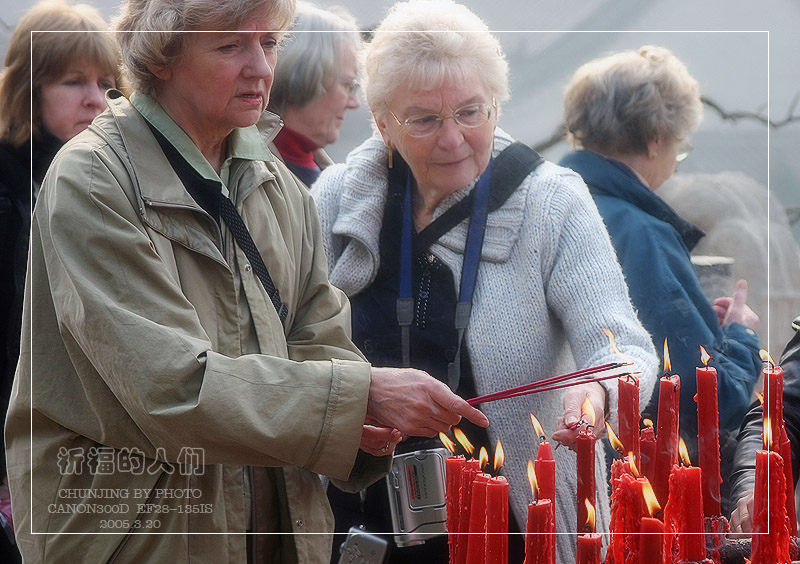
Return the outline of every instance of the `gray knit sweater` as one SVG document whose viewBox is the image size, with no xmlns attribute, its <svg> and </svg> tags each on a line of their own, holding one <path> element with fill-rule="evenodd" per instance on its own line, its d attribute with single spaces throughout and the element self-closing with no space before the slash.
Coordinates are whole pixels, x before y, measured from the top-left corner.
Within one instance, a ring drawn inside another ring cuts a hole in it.
<svg viewBox="0 0 800 564">
<path fill-rule="evenodd" d="M 618 360 L 611 353 L 602 328 L 611 328 L 623 353 L 636 362 L 641 385 L 640 405 L 645 406 L 654 389 L 658 362 L 649 336 L 635 316 L 618 262 L 601 219 L 583 181 L 573 172 L 545 161 L 531 174 L 498 210 L 488 216 L 471 318 L 465 337 L 478 394 L 485 394 L 561 373 L 576 366 L 585 367 Z M 319 213 L 332 282 L 352 297 L 370 284 L 379 270 L 379 235 L 387 194 L 388 150 L 376 134 L 348 155 L 346 163 L 327 168 L 311 189 Z M 535 413 L 548 433 L 552 433 L 563 411 L 561 390 L 484 404 L 482 408 L 490 420 L 489 435 L 493 445 L 500 438 L 507 454 L 504 472 L 511 485 L 511 505 L 520 524 L 524 526 L 531 494 L 525 471 L 528 460 L 535 457 L 538 441 L 531 426 L 528 413 Z M 576 500 L 576 460 L 574 452 L 561 447 L 555 452 L 557 468 L 557 531 L 557 544 L 558 563 L 575 562 Z M 468 221 L 463 221 L 431 247 L 431 251 L 450 268 L 456 281 L 460 278 Z M 604 457 L 598 440 L 596 474 L 598 494 L 598 531 L 608 531 L 609 505 Z M 611 424 L 616 428 L 617 388 L 615 379 L 606 388 Z M 469 193 L 475 183 L 447 197 L 435 212 L 435 218 Z M 498 128 L 495 137 L 495 155 L 514 140 Z"/>
</svg>

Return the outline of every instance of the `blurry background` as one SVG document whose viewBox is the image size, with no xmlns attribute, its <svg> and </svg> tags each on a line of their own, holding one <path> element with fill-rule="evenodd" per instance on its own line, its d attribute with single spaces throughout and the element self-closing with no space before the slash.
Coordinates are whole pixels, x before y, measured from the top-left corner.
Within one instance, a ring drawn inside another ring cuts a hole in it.
<svg viewBox="0 0 800 564">
<path fill-rule="evenodd" d="M 793 0 L 772 0 L 768 3 L 722 0 L 659 0 L 633 3 L 614 0 L 467 0 L 463 1 L 497 32 L 511 65 L 511 99 L 502 109 L 500 125 L 518 140 L 537 146 L 550 139 L 561 123 L 561 94 L 572 73 L 584 62 L 613 51 L 653 44 L 666 46 L 687 64 L 690 73 L 698 79 L 704 96 L 730 114 L 745 114 L 737 119 L 728 119 L 706 105 L 704 120 L 692 141 L 695 149 L 673 180 L 658 192 L 683 215 L 710 233 L 697 252 L 734 257 L 732 276 L 749 278 L 752 306 L 762 318 L 762 343 L 776 356 L 790 337 L 789 321 L 800 312 L 800 219 L 800 107 L 795 106 L 800 92 L 800 3 Z M 369 114 L 365 107 L 347 114 L 339 143 L 328 148 L 334 160 L 343 160 L 348 151 L 370 134 Z M 349 9 L 364 30 L 376 25 L 393 2 L 386 0 L 319 0 L 323 8 L 335 3 Z M 5 53 L 11 29 L 32 3 L 24 0 L 3 0 L 6 7 L 0 17 L 0 52 Z M 117 0 L 90 0 L 108 19 L 116 12 Z M 557 160 L 569 149 L 563 141 L 542 151 L 548 159 Z M 779 126 L 773 127 L 763 123 L 767 118 Z"/>
</svg>

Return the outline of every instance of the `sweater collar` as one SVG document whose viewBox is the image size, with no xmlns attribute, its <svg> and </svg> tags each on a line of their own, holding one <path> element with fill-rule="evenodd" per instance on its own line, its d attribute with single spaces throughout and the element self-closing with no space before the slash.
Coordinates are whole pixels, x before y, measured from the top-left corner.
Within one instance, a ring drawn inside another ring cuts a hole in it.
<svg viewBox="0 0 800 564">
<path fill-rule="evenodd" d="M 561 165 L 572 169 L 582 176 L 593 196 L 603 195 L 625 200 L 650 215 L 669 224 L 677 230 L 689 250 L 694 248 L 705 233 L 694 225 L 680 217 L 677 212 L 653 191 L 644 184 L 628 165 L 587 150 L 579 150 L 565 156 L 561 161 Z"/>
<path fill-rule="evenodd" d="M 314 152 L 316 145 L 307 137 L 297 131 L 292 129 L 285 125 L 278 133 L 274 140 L 275 145 L 284 159 L 294 164 L 307 168 L 318 169 L 317 165 L 314 158 Z"/>
</svg>

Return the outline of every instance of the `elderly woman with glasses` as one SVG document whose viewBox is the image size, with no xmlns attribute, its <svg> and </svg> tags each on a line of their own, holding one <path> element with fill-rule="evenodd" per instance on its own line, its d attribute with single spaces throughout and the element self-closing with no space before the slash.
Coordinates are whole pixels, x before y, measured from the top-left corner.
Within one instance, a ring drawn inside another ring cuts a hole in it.
<svg viewBox="0 0 800 564">
<path fill-rule="evenodd" d="M 106 95 L 108 109 L 58 153 L 44 181 L 33 217 L 21 356 L 6 427 L 10 479 L 17 537 L 26 562 L 66 562 L 79 556 L 87 562 L 326 563 L 331 550 L 332 517 L 319 474 L 356 489 L 384 475 L 401 434 L 437 435 L 465 416 L 486 427 L 486 417 L 435 379 L 415 369 L 372 368 L 350 340 L 350 308 L 344 295 L 329 283 L 315 206 L 307 190 L 268 152 L 256 126 L 267 104 L 281 35 L 293 18 L 294 0 L 128 0 L 116 22 L 126 71 L 135 89 L 129 101 L 115 90 Z M 410 383 L 410 390 L 397 391 L 397 380 Z"/>
<path fill-rule="evenodd" d="M 676 163 L 685 159 L 691 147 L 688 140 L 703 116 L 699 85 L 683 63 L 665 47 L 645 46 L 638 50 L 621 52 L 586 63 L 576 71 L 564 95 L 564 117 L 569 136 L 579 149 L 565 156 L 560 164 L 578 172 L 585 180 L 608 229 L 630 290 L 631 298 L 641 320 L 658 345 L 668 339 L 673 371 L 688 376 L 701 364 L 701 346 L 708 350 L 718 371 L 721 433 L 738 431 L 760 371 L 758 317 L 746 304 L 747 285 L 740 280 L 732 297 L 722 297 L 711 303 L 703 292 L 688 254 L 704 233 L 680 217 L 656 192 L 675 171 Z M 697 432 L 696 382 L 693 377 L 684 377 L 681 384 L 681 431 L 691 452 L 696 452 Z M 647 413 L 655 416 L 657 393 Z M 723 453 L 723 476 L 731 458 Z"/>
<path fill-rule="evenodd" d="M 318 178 L 320 171 L 333 162 L 324 150 L 326 146 L 336 142 L 347 110 L 359 108 L 360 104 L 358 97 L 358 67 L 357 56 L 361 41 L 355 22 L 351 16 L 341 9 L 323 10 L 305 2 L 299 2 L 296 14 L 296 20 L 290 36 L 284 42 L 277 64 L 268 109 L 282 118 L 284 125 L 272 141 L 272 152 L 283 160 L 289 169 L 309 187 Z"/>
<path fill-rule="evenodd" d="M 546 162 L 520 176 L 507 199 L 490 204 L 498 192 L 491 182 L 504 176 L 498 155 L 514 141 L 497 125 L 502 103 L 508 98 L 508 66 L 498 41 L 479 18 L 463 6 L 447 0 L 415 0 L 395 5 L 377 29 L 367 51 L 364 72 L 366 98 L 378 131 L 348 155 L 346 164 L 326 168 L 312 190 L 321 218 L 331 280 L 351 297 L 354 339 L 368 358 L 424 368 L 467 399 L 559 374 L 571 364 L 586 367 L 615 360 L 602 329 L 612 329 L 623 351 L 640 369 L 642 402 L 650 398 L 657 365 L 651 341 L 633 313 L 623 278 L 602 222 L 583 182 L 574 173 Z M 506 449 L 504 473 L 511 483 L 512 531 L 524 526 L 530 491 L 524 467 L 537 443 L 530 431 L 529 413 L 534 413 L 554 436 L 568 445 L 574 442 L 577 431 L 573 424 L 588 417 L 581 407 L 587 397 L 597 414 L 597 433 L 601 433 L 603 418 L 617 415 L 616 383 L 584 383 L 564 394 L 554 391 L 488 403 L 481 406 L 492 422 L 487 434 L 473 427 L 464 430 L 473 443 L 493 450 L 499 438 Z M 329 489 L 339 532 L 356 523 L 378 531 L 391 530 L 385 483 L 368 488 L 365 501 Z M 556 495 L 558 530 L 576 532 L 576 455 L 567 448 L 555 451 L 560 477 Z M 437 537 L 418 547 L 395 548 L 390 561 L 446 561 L 446 541 Z M 558 536 L 559 561 L 574 561 L 574 538 Z M 608 499 L 604 488 L 598 488 L 599 530 L 608 525 Z M 401 451 L 435 447 L 413 438 L 401 445 Z M 605 484 L 603 459 L 597 455 L 597 484 Z M 461 210 L 466 215 L 442 229 L 443 222 Z M 408 384 L 399 378 L 397 388 L 407 389 Z"/>
</svg>

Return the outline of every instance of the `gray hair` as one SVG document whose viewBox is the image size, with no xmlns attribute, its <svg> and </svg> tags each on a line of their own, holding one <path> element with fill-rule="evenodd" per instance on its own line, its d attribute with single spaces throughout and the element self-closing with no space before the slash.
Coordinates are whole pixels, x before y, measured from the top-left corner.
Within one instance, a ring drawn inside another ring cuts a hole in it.
<svg viewBox="0 0 800 564">
<path fill-rule="evenodd" d="M 124 70 L 134 89 L 151 95 L 159 81 L 148 69 L 148 65 L 168 68 L 178 61 L 183 53 L 187 36 L 186 31 L 235 30 L 254 14 L 264 14 L 275 25 L 275 31 L 285 30 L 292 21 L 296 0 L 128 0 L 121 8 L 121 13 L 113 22 L 122 51 Z"/>
<path fill-rule="evenodd" d="M 358 53 L 361 43 L 355 19 L 343 8 L 335 7 L 324 10 L 305 2 L 298 2 L 295 23 L 290 33 L 284 40 L 275 71 L 268 109 L 279 114 L 289 105 L 301 108 L 325 92 L 338 78 L 341 67 L 342 54 L 347 47 L 352 47 Z"/>
<path fill-rule="evenodd" d="M 608 155 L 642 153 L 647 151 L 648 143 L 659 139 L 673 140 L 684 139 L 692 133 L 702 118 L 702 105 L 698 83 L 689 73 L 685 65 L 665 47 L 643 46 L 637 51 L 629 50 L 591 61 L 578 69 L 566 89 L 564 100 L 564 118 L 569 137 L 573 144 Z"/>
<path fill-rule="evenodd" d="M 448 77 L 461 82 L 481 80 L 499 104 L 509 99 L 508 80 L 508 64 L 499 42 L 490 32 L 486 24 L 466 7 L 451 0 L 411 0 L 394 5 L 377 29 L 366 53 L 364 68 L 365 95 L 370 108 L 377 116 L 386 113 L 386 104 L 392 97 L 395 90 L 403 84 L 415 89 L 428 90 L 438 88 Z"/>
</svg>

